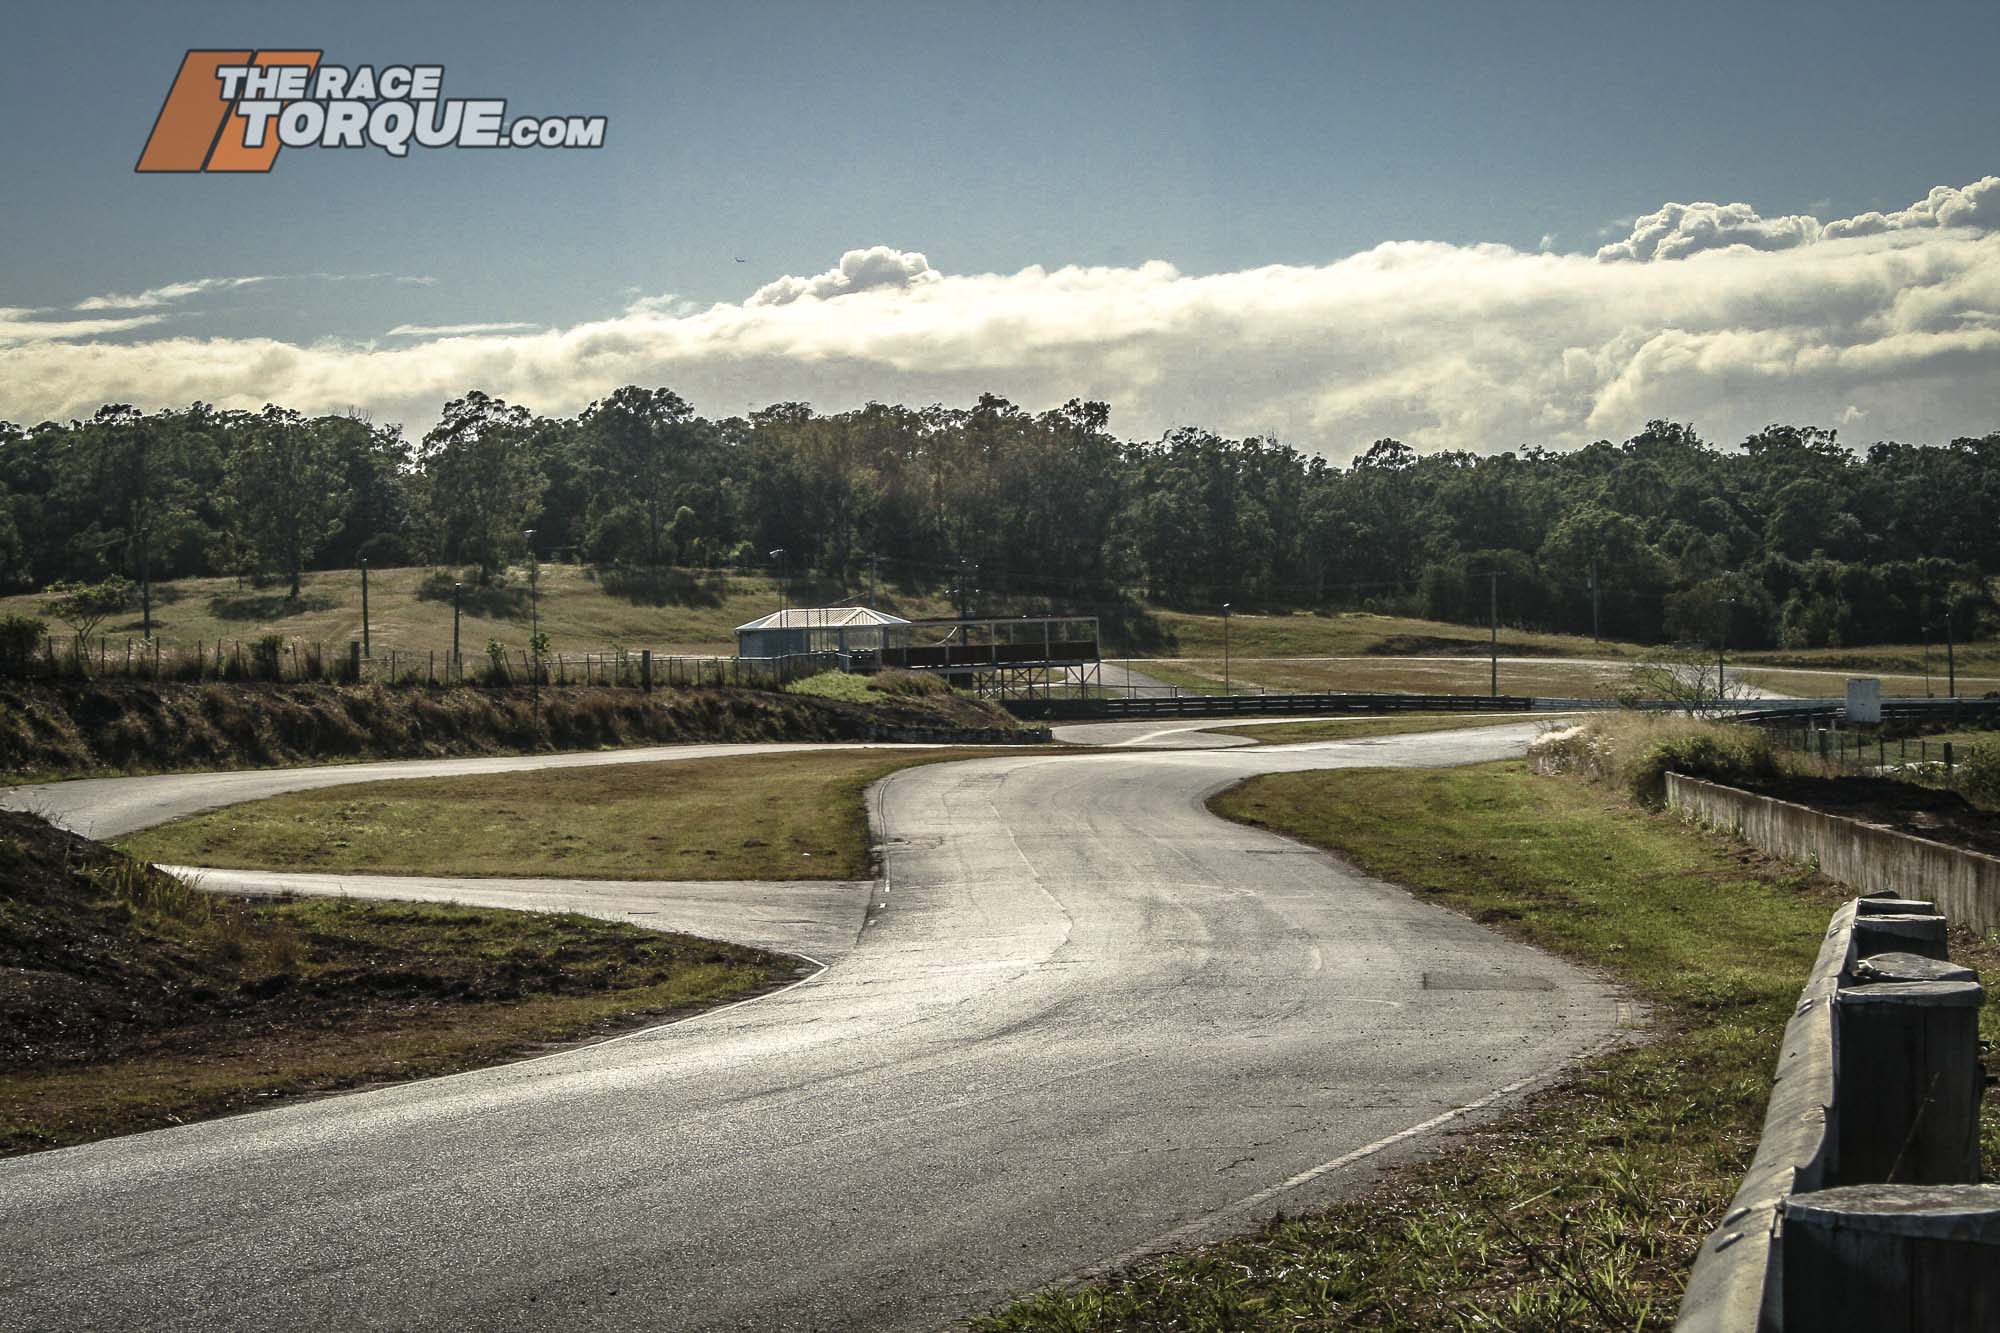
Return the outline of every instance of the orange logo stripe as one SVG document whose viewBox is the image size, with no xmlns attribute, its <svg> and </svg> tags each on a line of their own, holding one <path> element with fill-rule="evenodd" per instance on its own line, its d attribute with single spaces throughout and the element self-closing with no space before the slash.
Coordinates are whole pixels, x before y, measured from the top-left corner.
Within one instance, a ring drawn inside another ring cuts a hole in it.
<svg viewBox="0 0 2000 1333">
<path fill-rule="evenodd" d="M 210 172 L 269 172 L 279 151 L 275 123 L 267 124 L 263 144 L 250 148 L 245 141 L 248 129 L 248 120 L 232 108 L 206 167 Z M 293 66 L 316 67 L 322 51 L 259 51 L 252 63 L 261 67 Z"/>
<path fill-rule="evenodd" d="M 220 67 L 245 63 L 252 53 L 240 50 L 188 50 L 135 169 L 139 172 L 199 172 L 205 167 L 229 108 L 214 72 Z"/>
</svg>

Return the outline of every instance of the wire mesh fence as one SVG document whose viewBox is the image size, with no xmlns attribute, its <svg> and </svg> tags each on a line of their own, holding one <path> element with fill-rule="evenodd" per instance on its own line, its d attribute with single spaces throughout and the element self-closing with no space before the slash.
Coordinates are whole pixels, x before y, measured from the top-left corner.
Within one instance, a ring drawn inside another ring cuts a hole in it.
<svg viewBox="0 0 2000 1333">
<path fill-rule="evenodd" d="M 1890 777 L 1937 786 L 1955 786 L 1969 751 L 1975 747 L 1964 742 L 1922 735 L 1889 735 L 1881 729 L 1862 730 L 1805 723 L 1796 727 L 1766 723 L 1765 727 L 1775 743 L 1792 754 L 1804 756 L 1830 775 L 1847 774 Z"/>
</svg>

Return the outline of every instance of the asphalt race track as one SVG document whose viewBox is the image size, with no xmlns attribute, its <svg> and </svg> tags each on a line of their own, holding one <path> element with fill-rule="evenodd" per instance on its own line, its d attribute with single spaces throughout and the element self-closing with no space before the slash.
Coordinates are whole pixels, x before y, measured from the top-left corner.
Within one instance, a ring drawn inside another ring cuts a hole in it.
<svg viewBox="0 0 2000 1333">
<path fill-rule="evenodd" d="M 1275 836 L 1214 819 L 1201 802 L 1240 777 L 1283 769 L 1451 764 L 1520 753 L 1534 725 L 1283 747 L 1157 750 L 1131 745 L 1079 757 L 1023 752 L 899 772 L 873 792 L 886 875 L 877 886 L 345 880 L 348 890 L 569 907 L 791 948 L 830 965 L 788 991 L 632 1036 L 532 1061 L 0 1162 L 0 1327 L 267 1328 L 271 1327 L 933 1329 L 1027 1291 L 1160 1245 L 1233 1230 L 1349 1188 L 1450 1121 L 1614 1038 L 1621 1003 L 1598 980 Z M 27 798 L 51 815 L 102 837 L 189 810 L 303 785 L 549 762 L 517 758 L 55 784 Z M 778 748 L 703 746 L 650 752 L 654 758 Z"/>
</svg>

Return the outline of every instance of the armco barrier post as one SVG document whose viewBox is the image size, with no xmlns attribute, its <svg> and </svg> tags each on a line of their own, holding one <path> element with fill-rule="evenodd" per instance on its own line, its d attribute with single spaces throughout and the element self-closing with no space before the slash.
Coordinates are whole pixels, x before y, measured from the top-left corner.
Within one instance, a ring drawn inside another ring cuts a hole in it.
<svg viewBox="0 0 2000 1333">
<path fill-rule="evenodd" d="M 1840 989 L 1836 1005 L 1836 1085 L 1833 1179 L 1844 1185 L 1883 1183 L 1926 1185 L 1973 1183 L 1979 1179 L 1979 1102 L 1984 1086 L 1978 1046 L 1978 1016 L 1984 993 L 1978 982 L 1961 980 L 1861 984 Z"/>
<path fill-rule="evenodd" d="M 1839 1333 L 1848 1330 L 1889 1333 L 2000 1328 L 2000 1185 L 1933 1186 L 1865 1185 L 1794 1195 L 1783 1203 L 1782 1282 L 1783 1327 L 1787 1330 Z"/>
</svg>

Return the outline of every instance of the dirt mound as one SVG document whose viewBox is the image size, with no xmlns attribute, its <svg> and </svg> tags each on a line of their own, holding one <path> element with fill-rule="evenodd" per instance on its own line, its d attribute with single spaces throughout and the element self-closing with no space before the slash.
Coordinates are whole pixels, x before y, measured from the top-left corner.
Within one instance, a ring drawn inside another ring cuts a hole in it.
<svg viewBox="0 0 2000 1333">
<path fill-rule="evenodd" d="M 1819 778 L 1801 776 L 1755 786 L 1755 791 L 1833 814 L 1891 827 L 1897 831 L 2000 857 L 2000 813 L 1975 806 L 1958 792 L 1891 779 L 1860 776 Z"/>
<path fill-rule="evenodd" d="M 1493 649 L 1488 638 L 1455 637 L 1413 634 L 1391 634 L 1367 646 L 1363 653 L 1372 656 L 1455 656 L 1474 657 L 1487 656 Z M 1520 657 L 1562 657 L 1564 653 L 1543 645 L 1513 642 L 1503 638 L 1497 647 L 1503 656 Z"/>
<path fill-rule="evenodd" d="M 26 814 L 0 811 L 0 1156 L 274 1103 L 271 1098 L 447 1072 L 509 1058 L 548 1041 L 570 1041 L 754 993 L 792 979 L 798 961 L 728 944 L 561 914 L 329 899 L 252 899 L 204 894 L 148 866 Z"/>
</svg>

